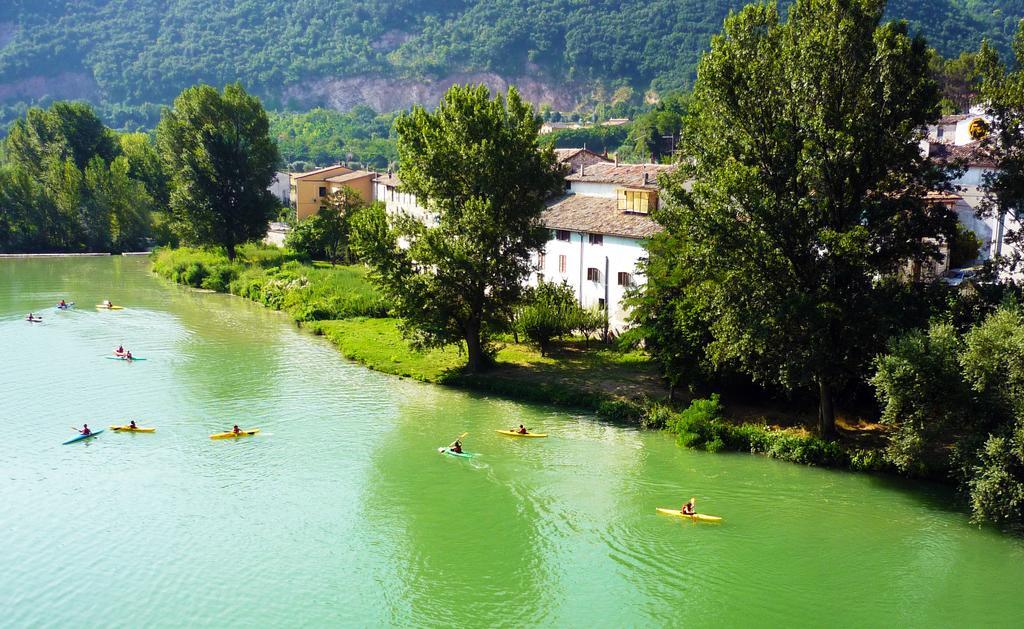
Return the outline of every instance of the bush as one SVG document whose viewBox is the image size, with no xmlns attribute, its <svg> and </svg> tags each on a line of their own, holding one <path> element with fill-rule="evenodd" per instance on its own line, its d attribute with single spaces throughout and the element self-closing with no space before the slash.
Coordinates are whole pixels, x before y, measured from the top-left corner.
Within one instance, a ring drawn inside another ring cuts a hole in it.
<svg viewBox="0 0 1024 629">
<path fill-rule="evenodd" d="M 1019 426 L 1012 434 L 1007 436 L 990 436 L 979 454 L 978 463 L 973 469 L 970 479 L 967 484 L 975 519 L 982 521 L 986 520 L 1002 525 L 1021 527 L 1024 522 L 1024 426 Z"/>
<path fill-rule="evenodd" d="M 525 305 L 520 309 L 516 318 L 517 324 L 524 334 L 539 347 L 542 356 L 546 355 L 554 338 L 563 336 L 573 330 L 580 321 L 582 310 L 576 300 L 574 292 L 565 281 L 558 283 L 545 281 L 541 279 L 537 286 L 528 291 Z"/>
<path fill-rule="evenodd" d="M 834 467 L 847 465 L 850 459 L 839 444 L 814 437 L 754 424 L 731 424 L 723 418 L 724 410 L 717 394 L 708 399 L 698 399 L 693 401 L 688 408 L 676 414 L 667 413 L 668 417 L 664 420 L 669 430 L 676 433 L 680 444 L 684 446 L 714 452 L 722 450 L 741 451 L 764 454 L 769 457 L 801 464 L 818 465 Z M 659 410 L 658 414 L 666 414 L 665 410 Z"/>
<path fill-rule="evenodd" d="M 340 267 L 320 268 L 299 262 L 294 252 L 273 248 L 247 246 L 239 249 L 238 259 L 232 264 L 222 253 L 201 249 L 163 249 L 154 254 L 154 271 L 171 280 L 194 287 L 232 293 L 260 303 L 270 308 L 286 311 L 297 321 L 340 319 L 356 316 L 384 317 L 389 313 L 384 297 L 366 280 L 366 271 L 361 267 Z"/>
</svg>

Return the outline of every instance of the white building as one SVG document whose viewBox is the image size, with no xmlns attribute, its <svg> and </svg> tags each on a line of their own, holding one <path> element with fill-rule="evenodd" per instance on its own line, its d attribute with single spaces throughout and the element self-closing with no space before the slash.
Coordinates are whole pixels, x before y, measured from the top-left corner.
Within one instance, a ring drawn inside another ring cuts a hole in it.
<svg viewBox="0 0 1024 629">
<path fill-rule="evenodd" d="M 535 271 L 527 281 L 534 286 L 540 276 L 549 281 L 565 281 L 572 287 L 582 307 L 608 308 L 609 330 L 617 334 L 626 328 L 626 312 L 622 302 L 626 289 L 643 282 L 637 266 L 646 253 L 643 243 L 661 228 L 648 215 L 659 204 L 657 176 L 672 170 L 673 166 L 654 164 L 619 164 L 585 150 L 561 150 L 558 155 L 560 163 L 566 164 L 577 163 L 576 169 L 566 176 L 566 193 L 552 200 L 542 216 L 543 225 L 552 231 L 543 251 L 533 259 Z M 401 181 L 396 175 L 389 173 L 375 178 L 373 199 L 384 203 L 388 214 L 394 216 L 404 215 L 416 218 L 427 225 L 437 225 L 438 215 L 422 206 L 413 194 L 401 191 Z"/>
<path fill-rule="evenodd" d="M 994 216 L 978 217 L 977 213 L 984 199 L 982 188 L 985 175 L 993 171 L 995 165 L 984 151 L 979 139 L 993 124 L 991 118 L 984 113 L 982 108 L 974 107 L 970 113 L 945 116 L 927 129 L 927 138 L 922 141 L 922 152 L 928 157 L 937 161 L 959 166 L 964 172 L 953 183 L 960 198 L 954 206 L 960 222 L 974 233 L 982 243 L 978 262 L 983 262 L 996 256 L 1009 254 L 1005 240 L 1006 232 L 1022 229 L 1018 217 L 1007 215 L 1000 224 L 999 218 Z"/>
<path fill-rule="evenodd" d="M 617 334 L 626 328 L 627 313 L 622 301 L 626 289 L 644 282 L 638 268 L 640 260 L 646 257 L 645 241 L 661 229 L 648 215 L 659 203 L 657 176 L 672 170 L 672 165 L 599 163 L 583 167 L 567 176 L 568 194 L 552 201 L 542 217 L 543 224 L 551 230 L 551 237 L 534 261 L 535 272 L 529 280 L 534 286 L 540 276 L 547 281 L 565 281 L 572 287 L 582 307 L 608 308 L 609 331 Z"/>
</svg>

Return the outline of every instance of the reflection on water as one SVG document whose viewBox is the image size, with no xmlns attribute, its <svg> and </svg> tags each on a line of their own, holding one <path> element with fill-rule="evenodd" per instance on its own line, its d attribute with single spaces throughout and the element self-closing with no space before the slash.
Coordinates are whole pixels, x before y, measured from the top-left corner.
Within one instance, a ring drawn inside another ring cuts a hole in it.
<svg viewBox="0 0 1024 629">
<path fill-rule="evenodd" d="M 5 448 L 0 464 L 0 531 L 0 609 L 11 626 L 551 625 L 556 626 L 935 625 L 952 620 L 987 626 L 1016 626 L 1024 609 L 1018 590 L 1024 579 L 1024 544 L 968 524 L 943 488 L 795 466 L 744 455 L 712 455 L 682 450 L 665 434 L 632 431 L 555 409 L 523 405 L 387 377 L 345 362 L 323 341 L 300 332 L 281 315 L 229 296 L 197 293 L 169 285 L 148 273 L 145 259 L 0 260 L 0 379 Z M 101 427 L 129 418 L 157 427 L 156 434 L 104 434 L 89 442 L 61 447 L 74 425 Z M 654 514 L 657 506 L 677 506 L 693 494 L 701 511 L 725 516 L 722 525 L 699 524 Z M 435 450 L 467 430 L 466 448 L 482 455 L 471 461 L 442 456 Z M 213 442 L 207 436 L 237 423 L 264 431 L 254 438 Z M 551 434 L 548 439 L 513 439 L 493 432 L 520 423 Z M 102 359 L 119 342 L 148 361 L 129 364 Z M 87 306 L 68 312 L 46 310 L 62 296 Z M 91 306 L 108 297 L 128 310 L 99 313 Z M 44 324 L 30 325 L 20 319 L 28 310 L 44 311 Z"/>
</svg>

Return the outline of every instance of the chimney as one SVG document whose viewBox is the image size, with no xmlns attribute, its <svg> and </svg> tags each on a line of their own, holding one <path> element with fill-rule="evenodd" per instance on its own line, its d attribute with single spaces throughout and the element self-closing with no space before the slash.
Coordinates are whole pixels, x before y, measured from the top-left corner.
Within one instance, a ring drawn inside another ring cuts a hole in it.
<svg viewBox="0 0 1024 629">
<path fill-rule="evenodd" d="M 643 183 L 645 186 L 649 184 L 649 179 L 648 174 L 645 170 L 643 173 Z"/>
<path fill-rule="evenodd" d="M 579 175 L 582 177 L 585 175 L 585 166 L 582 162 L 580 165 Z"/>
<path fill-rule="evenodd" d="M 614 166 L 617 167 L 619 163 L 617 153 L 614 156 Z"/>
</svg>

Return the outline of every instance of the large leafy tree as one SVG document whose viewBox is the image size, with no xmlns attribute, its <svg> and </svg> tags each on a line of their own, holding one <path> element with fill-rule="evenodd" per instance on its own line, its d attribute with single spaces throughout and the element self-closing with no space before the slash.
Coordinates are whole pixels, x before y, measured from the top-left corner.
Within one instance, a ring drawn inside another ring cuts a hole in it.
<svg viewBox="0 0 1024 629">
<path fill-rule="evenodd" d="M 1002 230 L 1008 215 L 1016 218 L 1018 223 L 1024 216 L 1024 20 L 1020 21 L 1013 45 L 1016 68 L 1010 70 L 1002 63 L 996 51 L 986 41 L 982 46 L 978 62 L 983 77 L 982 92 L 987 105 L 987 111 L 993 118 L 993 131 L 982 141 L 997 166 L 987 174 L 983 186 L 987 195 L 981 207 L 981 213 L 998 218 Z M 1006 233 L 1006 241 L 1018 247 L 1001 251 L 1002 263 L 1011 271 L 1018 270 L 1023 260 L 1020 251 L 1020 245 L 1024 243 L 1024 234 L 1017 228 Z"/>
<path fill-rule="evenodd" d="M 522 295 L 531 252 L 543 246 L 547 236 L 539 221 L 546 200 L 562 180 L 551 150 L 540 150 L 537 139 L 540 121 L 515 89 L 492 99 L 485 86 L 453 86 L 432 113 L 419 106 L 396 121 L 403 190 L 412 193 L 437 216 L 436 226 L 409 217 L 388 219 L 380 209 L 360 214 L 355 235 L 359 255 L 373 268 L 373 277 L 393 300 L 409 331 L 423 344 L 434 346 L 465 342 L 469 371 L 477 372 L 486 366 L 489 334 L 506 324 L 509 314 Z"/>
<path fill-rule="evenodd" d="M 268 189 L 279 161 L 277 146 L 270 137 L 268 116 L 258 98 L 250 95 L 238 84 L 225 86 L 222 94 L 210 86 L 202 85 L 187 89 L 176 98 L 172 108 L 165 110 L 157 129 L 158 150 L 171 183 L 170 206 L 171 218 L 176 230 L 186 241 L 223 246 L 229 258 L 233 260 L 237 246 L 265 235 L 269 218 L 279 205 Z"/>
<path fill-rule="evenodd" d="M 877 278 L 896 273 L 909 263 L 939 256 L 933 236 L 952 232 L 955 217 L 922 201 L 929 190 L 942 186 L 947 179 L 918 152 L 919 129 L 938 115 L 939 92 L 928 72 L 928 54 L 924 39 L 908 37 L 906 23 L 882 23 L 885 0 L 796 0 L 783 22 L 776 4 L 754 4 L 729 17 L 700 64 L 682 147 L 686 159 L 666 193 L 671 202 L 656 215 L 667 231 L 659 238 L 685 240 L 686 272 L 664 273 L 667 283 L 649 282 L 650 291 L 682 291 L 674 302 L 698 306 L 712 338 L 705 351 L 712 363 L 731 366 L 763 382 L 791 389 L 815 389 L 819 402 L 820 431 L 825 437 L 834 434 L 834 392 L 865 369 L 883 334 Z M 671 247 L 652 247 L 652 255 L 675 255 Z"/>
</svg>

